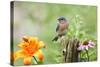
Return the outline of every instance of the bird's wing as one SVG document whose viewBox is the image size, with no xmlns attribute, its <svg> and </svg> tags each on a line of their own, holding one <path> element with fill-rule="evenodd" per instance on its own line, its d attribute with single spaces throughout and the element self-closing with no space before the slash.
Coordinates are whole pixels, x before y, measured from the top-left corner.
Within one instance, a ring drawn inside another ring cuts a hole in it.
<svg viewBox="0 0 100 67">
<path fill-rule="evenodd" d="M 56 30 L 56 33 L 59 29 L 59 25 L 58 23 Z"/>
</svg>

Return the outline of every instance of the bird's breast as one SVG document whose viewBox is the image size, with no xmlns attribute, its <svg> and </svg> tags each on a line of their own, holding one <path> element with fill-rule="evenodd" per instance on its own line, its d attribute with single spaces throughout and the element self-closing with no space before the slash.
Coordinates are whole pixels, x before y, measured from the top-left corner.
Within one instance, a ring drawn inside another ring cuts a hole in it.
<svg viewBox="0 0 100 67">
<path fill-rule="evenodd" d="M 62 31 L 66 30 L 67 26 L 67 24 L 65 23 L 61 24 L 60 25 L 59 30 Z"/>
</svg>

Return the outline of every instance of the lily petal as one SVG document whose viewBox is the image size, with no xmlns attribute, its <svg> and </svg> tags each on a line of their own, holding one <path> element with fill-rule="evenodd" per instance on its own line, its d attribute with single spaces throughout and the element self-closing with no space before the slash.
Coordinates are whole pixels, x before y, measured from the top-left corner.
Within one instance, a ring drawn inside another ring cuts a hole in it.
<svg viewBox="0 0 100 67">
<path fill-rule="evenodd" d="M 39 48 L 41 48 L 45 47 L 45 46 L 42 40 L 41 42 L 40 40 L 39 44 Z"/>
<path fill-rule="evenodd" d="M 22 42 L 24 43 L 21 43 L 17 46 L 24 49 L 25 48 L 29 45 L 27 42 Z"/>
<path fill-rule="evenodd" d="M 32 57 L 25 57 L 23 63 L 24 61 L 24 65 L 30 65 L 31 63 Z"/>
<path fill-rule="evenodd" d="M 39 60 L 39 61 L 43 61 L 43 54 L 41 50 L 39 50 L 33 55 L 36 56 L 37 56 Z"/>
<path fill-rule="evenodd" d="M 29 46 L 30 44 L 31 48 L 35 49 L 33 48 L 38 49 L 37 47 L 38 45 L 38 38 L 36 37 L 32 38 L 34 37 L 30 37 L 29 42 Z"/>
<path fill-rule="evenodd" d="M 25 56 L 23 50 L 18 50 L 18 51 L 14 53 L 13 61 L 14 59 L 14 61 L 18 59 L 19 58 L 23 58 Z"/>
</svg>

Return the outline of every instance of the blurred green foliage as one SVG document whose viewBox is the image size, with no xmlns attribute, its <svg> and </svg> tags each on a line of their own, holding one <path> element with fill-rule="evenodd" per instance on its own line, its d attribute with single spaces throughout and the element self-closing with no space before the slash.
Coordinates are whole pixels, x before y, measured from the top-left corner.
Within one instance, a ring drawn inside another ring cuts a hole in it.
<svg viewBox="0 0 100 67">
<path fill-rule="evenodd" d="M 43 49 L 44 56 L 44 60 L 43 64 L 49 64 L 62 63 L 62 61 L 59 61 L 57 57 L 57 55 L 59 55 L 61 54 L 59 50 L 61 46 L 61 45 L 57 43 L 53 43 L 52 40 L 52 39 L 56 34 L 55 30 L 57 25 L 57 18 L 61 16 L 64 16 L 68 21 L 70 25 L 69 29 L 70 31 L 70 33 L 68 33 L 68 36 L 76 35 L 77 36 L 81 39 L 85 39 L 85 38 L 97 40 L 97 8 L 96 6 L 80 5 L 63 4 L 59 4 L 43 3 L 39 3 L 27 2 L 23 2 L 15 1 L 14 4 L 14 51 L 18 50 L 19 48 L 16 46 L 21 42 L 21 38 L 26 35 L 27 36 L 35 36 L 39 38 L 41 40 L 45 42 L 46 48 Z M 97 49 L 96 46 L 93 50 L 91 49 L 90 51 L 92 55 L 91 56 L 91 61 L 92 61 L 96 60 L 97 56 Z M 22 59 L 15 61 L 15 65 L 23 65 L 23 63 Z M 79 26 L 78 24 L 80 24 L 81 28 L 79 29 L 75 29 Z M 76 34 L 73 32 L 78 32 L 81 34 Z M 81 32 L 79 32 L 79 30 L 83 31 Z"/>
</svg>

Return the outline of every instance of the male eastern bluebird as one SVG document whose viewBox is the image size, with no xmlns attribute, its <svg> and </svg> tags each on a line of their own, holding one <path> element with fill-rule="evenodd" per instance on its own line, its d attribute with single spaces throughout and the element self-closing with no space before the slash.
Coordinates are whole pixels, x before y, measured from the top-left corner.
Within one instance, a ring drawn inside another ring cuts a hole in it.
<svg viewBox="0 0 100 67">
<path fill-rule="evenodd" d="M 69 24 L 67 20 L 63 17 L 60 17 L 56 20 L 58 20 L 58 24 L 56 29 L 57 35 L 52 41 L 57 41 L 58 39 L 59 38 L 65 35 L 66 35 L 68 28 Z"/>
</svg>

